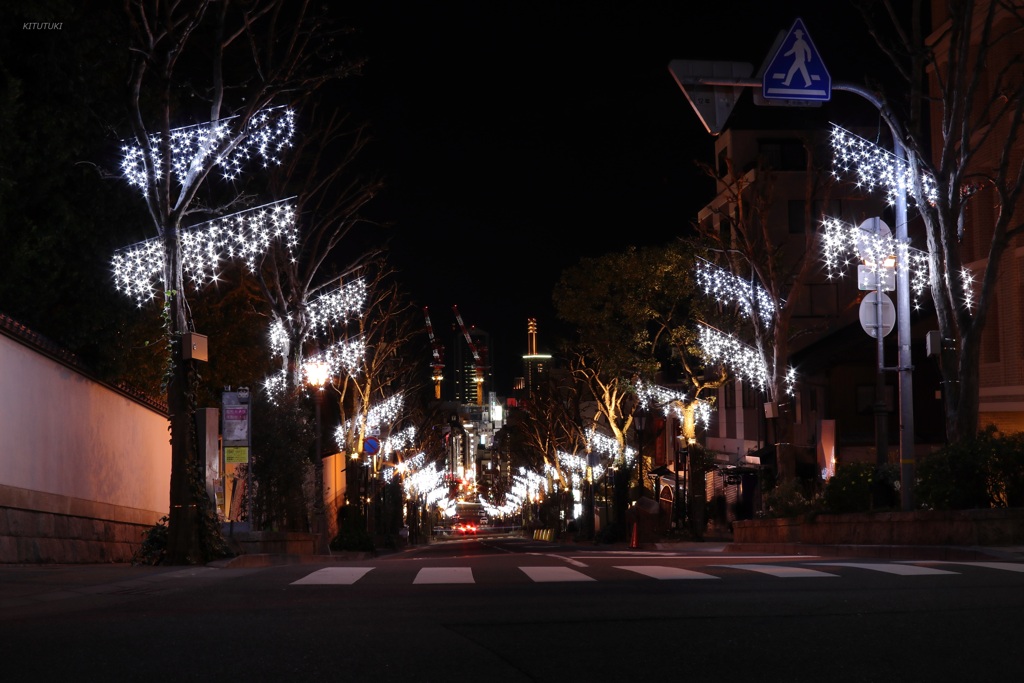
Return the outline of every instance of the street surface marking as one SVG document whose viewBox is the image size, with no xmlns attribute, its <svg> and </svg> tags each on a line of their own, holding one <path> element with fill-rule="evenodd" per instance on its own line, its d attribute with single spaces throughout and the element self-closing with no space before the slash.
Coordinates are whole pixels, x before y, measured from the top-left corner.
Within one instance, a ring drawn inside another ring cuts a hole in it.
<svg viewBox="0 0 1024 683">
<path fill-rule="evenodd" d="M 444 568 L 424 568 L 419 571 L 413 583 L 416 584 L 459 584 L 474 583 L 474 579 L 472 573 L 472 569 L 468 567 L 446 567 Z"/>
<path fill-rule="evenodd" d="M 520 567 L 520 569 L 530 577 L 535 582 L 567 582 L 594 581 L 594 579 L 582 573 L 567 567 L 558 567 L 536 566 L 534 567 Z"/>
<path fill-rule="evenodd" d="M 779 565 L 745 564 L 737 564 L 733 565 L 714 565 L 716 566 L 741 570 L 747 570 L 761 573 L 781 578 L 806 577 L 838 577 L 838 575 L 820 571 L 799 567 Z"/>
<path fill-rule="evenodd" d="M 846 562 L 828 563 L 820 563 L 814 564 L 824 566 L 847 567 L 859 568 L 886 573 L 904 576 L 945 575 L 955 575 L 955 572 L 913 565 L 899 564 L 867 563 Z"/>
<path fill-rule="evenodd" d="M 1024 564 L 1020 563 L 1002 562 L 972 561 L 929 561 L 928 564 L 952 564 L 968 566 L 974 566 L 1016 572 L 1024 572 Z"/>
<path fill-rule="evenodd" d="M 596 551 L 591 555 L 575 555 L 575 557 L 591 560 L 604 559 L 621 560 L 622 556 L 635 557 L 647 557 L 659 559 L 717 559 L 716 555 L 721 555 L 714 550 L 714 554 L 680 554 L 676 553 L 666 554 L 657 553 L 653 554 L 624 551 L 620 553 L 613 551 Z M 818 559 L 817 555 L 730 555 L 729 559 L 739 560 L 754 559 L 766 560 L 765 559 L 781 560 L 786 559 L 801 560 Z"/>
<path fill-rule="evenodd" d="M 659 566 L 617 566 L 614 568 L 635 572 L 653 578 L 661 580 L 680 579 L 718 579 L 719 577 L 695 571 L 673 567 Z"/>
<path fill-rule="evenodd" d="M 292 583 L 291 585 L 351 585 L 360 579 L 367 573 L 373 569 L 373 567 L 328 567 L 316 571 Z"/>
<path fill-rule="evenodd" d="M 566 562 L 568 564 L 579 567 L 588 567 L 589 565 L 585 563 L 572 558 L 561 555 L 553 554 L 547 554 L 544 556 L 550 557 L 557 560 Z"/>
</svg>

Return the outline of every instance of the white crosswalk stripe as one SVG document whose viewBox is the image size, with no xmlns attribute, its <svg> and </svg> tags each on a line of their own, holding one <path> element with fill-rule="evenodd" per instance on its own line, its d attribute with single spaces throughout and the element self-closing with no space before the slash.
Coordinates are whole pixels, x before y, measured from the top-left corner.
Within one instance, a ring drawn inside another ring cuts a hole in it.
<svg viewBox="0 0 1024 683">
<path fill-rule="evenodd" d="M 866 569 L 886 573 L 904 576 L 945 575 L 955 575 L 956 572 L 908 564 L 866 563 L 849 562 L 833 563 L 826 563 L 821 562 L 813 564 L 821 566 L 848 567 Z"/>
<path fill-rule="evenodd" d="M 592 581 L 596 580 L 591 577 L 576 570 L 567 567 L 555 566 L 538 566 L 526 567 L 524 566 L 519 568 L 535 582 L 569 582 Z"/>
<path fill-rule="evenodd" d="M 968 561 L 839 562 L 806 562 L 800 565 L 792 564 L 739 563 L 709 565 L 698 570 L 666 565 L 613 565 L 614 569 L 629 572 L 660 581 L 718 579 L 727 578 L 711 572 L 716 569 L 726 569 L 738 572 L 752 572 L 778 578 L 816 578 L 825 577 L 838 578 L 842 575 L 816 568 L 854 569 L 907 577 L 944 575 L 949 576 L 962 575 L 955 568 L 941 569 L 933 565 L 955 565 L 1024 573 L 1024 563 Z M 354 585 L 376 568 L 375 567 L 329 567 L 318 569 L 295 581 L 290 585 Z M 434 584 L 476 584 L 477 580 L 471 567 L 425 567 L 418 569 L 411 583 L 419 585 Z M 599 580 L 581 570 L 561 565 L 548 566 L 522 566 L 518 567 L 531 581 L 538 583 L 575 582 L 591 582 Z"/>
<path fill-rule="evenodd" d="M 316 571 L 292 583 L 291 585 L 349 585 L 353 584 L 374 568 L 370 567 L 328 567 Z"/>
<path fill-rule="evenodd" d="M 928 564 L 948 564 L 968 566 L 988 568 L 1007 571 L 1024 573 L 1024 563 L 1000 562 L 972 561 L 933 561 Z"/>
<path fill-rule="evenodd" d="M 734 565 L 714 565 L 716 566 L 734 569 L 752 571 L 769 575 L 781 578 L 807 577 L 811 578 L 824 577 L 838 577 L 838 575 L 808 568 L 788 565 L 746 564 L 736 564 Z"/>
<path fill-rule="evenodd" d="M 467 567 L 445 567 L 441 568 L 423 568 L 418 572 L 413 584 L 459 584 L 474 583 L 474 579 L 471 568 Z"/>
<path fill-rule="evenodd" d="M 719 577 L 713 575 L 691 570 L 668 566 L 634 566 L 618 566 L 615 568 L 635 572 L 653 578 L 661 580 L 686 579 L 718 579 Z"/>
</svg>

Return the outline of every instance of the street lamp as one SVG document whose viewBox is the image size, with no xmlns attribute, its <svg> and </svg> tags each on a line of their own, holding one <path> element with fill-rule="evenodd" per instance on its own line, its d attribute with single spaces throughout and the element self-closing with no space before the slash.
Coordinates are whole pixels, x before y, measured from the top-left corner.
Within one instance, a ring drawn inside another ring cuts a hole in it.
<svg viewBox="0 0 1024 683">
<path fill-rule="evenodd" d="M 310 361 L 303 365 L 307 384 L 316 388 L 314 473 L 315 477 L 314 486 L 314 532 L 316 536 L 316 554 L 328 554 L 327 529 L 324 505 L 324 492 L 322 450 L 321 408 L 323 400 L 324 388 L 329 376 L 329 368 L 326 363 L 319 361 Z"/>
<path fill-rule="evenodd" d="M 642 466 L 643 460 L 643 439 L 647 421 L 647 416 L 646 412 L 642 410 L 638 410 L 635 414 L 634 419 L 636 430 L 637 446 L 638 450 L 637 459 L 637 476 L 638 488 L 642 491 L 644 487 Z"/>
</svg>

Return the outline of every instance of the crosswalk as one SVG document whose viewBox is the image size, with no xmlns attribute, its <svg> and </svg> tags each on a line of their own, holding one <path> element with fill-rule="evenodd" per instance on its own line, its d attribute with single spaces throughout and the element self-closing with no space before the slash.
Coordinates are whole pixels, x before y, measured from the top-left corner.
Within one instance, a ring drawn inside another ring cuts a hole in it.
<svg viewBox="0 0 1024 683">
<path fill-rule="evenodd" d="M 902 562 L 814 562 L 803 564 L 776 564 L 754 563 L 719 564 L 704 566 L 699 570 L 666 565 L 614 565 L 613 568 L 638 577 L 664 581 L 719 580 L 751 573 L 780 579 L 795 578 L 840 578 L 846 570 L 860 570 L 904 577 L 939 576 L 954 576 L 962 573 L 964 567 L 980 568 L 1024 574 L 1024 563 L 1000 562 L 930 562 L 924 563 Z M 290 585 L 353 585 L 368 577 L 377 567 L 327 567 L 318 569 L 294 581 Z M 558 565 L 540 565 L 536 566 L 519 566 L 518 570 L 534 583 L 592 582 L 602 580 L 583 569 Z M 467 584 L 479 583 L 472 567 L 456 566 L 418 568 L 412 575 L 412 585 Z M 597 572 L 607 578 L 607 571 Z"/>
</svg>

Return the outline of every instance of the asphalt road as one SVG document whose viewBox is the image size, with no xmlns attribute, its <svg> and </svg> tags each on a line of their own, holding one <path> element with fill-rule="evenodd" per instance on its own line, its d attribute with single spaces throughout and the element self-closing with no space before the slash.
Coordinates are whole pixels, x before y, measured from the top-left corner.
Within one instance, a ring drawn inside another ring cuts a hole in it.
<svg viewBox="0 0 1024 683">
<path fill-rule="evenodd" d="M 1024 629 L 1024 563 L 1003 560 L 951 562 L 699 552 L 672 552 L 555 546 L 525 539 L 478 539 L 448 542 L 370 559 L 248 568 L 108 568 L 100 579 L 73 583 L 74 568 L 38 568 L 38 575 L 0 568 L 0 575 L 36 583 L 14 595 L 0 588 L 0 645 L 5 681 L 308 681 L 561 681 L 925 681 L 1024 680 L 1024 661 L 1015 643 Z"/>
</svg>

